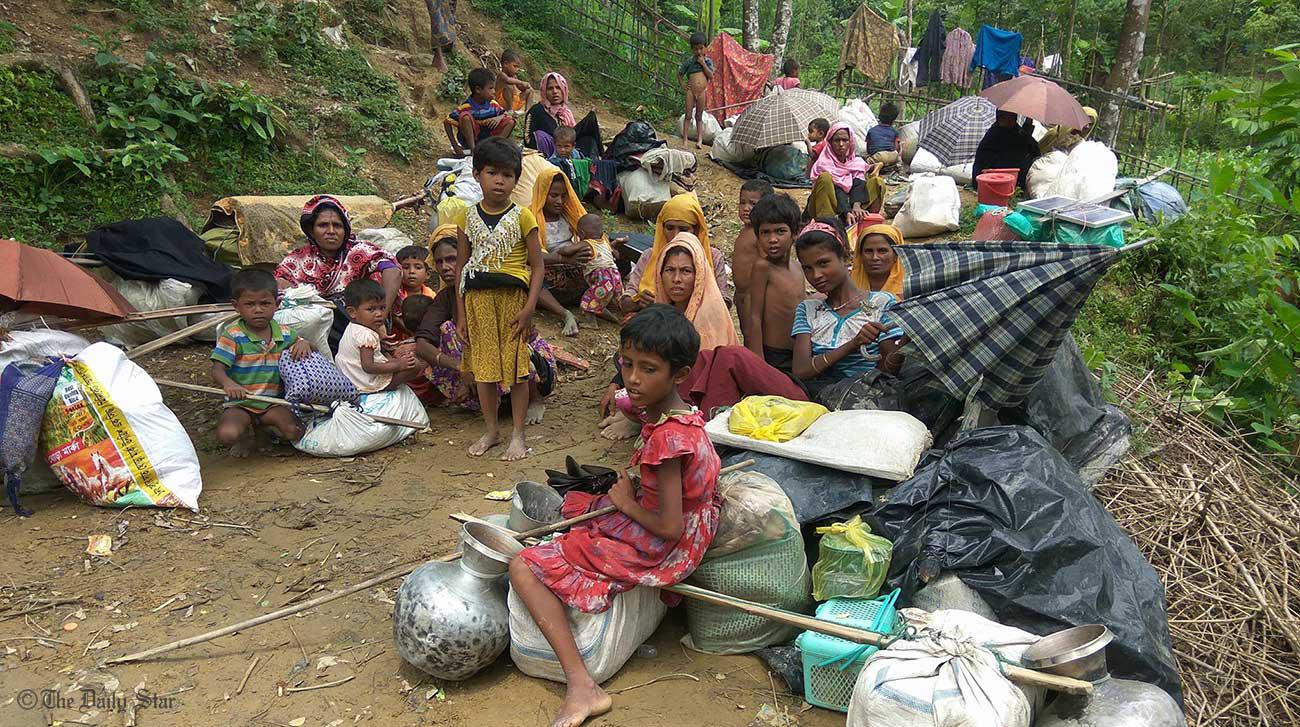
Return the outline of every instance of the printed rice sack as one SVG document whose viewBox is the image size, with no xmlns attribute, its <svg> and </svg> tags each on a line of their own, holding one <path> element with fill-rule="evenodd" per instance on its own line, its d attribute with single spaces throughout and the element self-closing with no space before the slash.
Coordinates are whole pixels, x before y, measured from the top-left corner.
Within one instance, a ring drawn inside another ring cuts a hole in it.
<svg viewBox="0 0 1300 727">
<path fill-rule="evenodd" d="M 90 504 L 117 507 L 135 506 L 184 507 L 196 511 L 202 484 L 197 454 L 183 426 L 163 402 L 159 390 L 147 373 L 127 358 L 121 350 L 107 343 L 95 343 L 67 362 L 59 376 L 45 413 L 38 450 L 62 483 Z"/>
</svg>

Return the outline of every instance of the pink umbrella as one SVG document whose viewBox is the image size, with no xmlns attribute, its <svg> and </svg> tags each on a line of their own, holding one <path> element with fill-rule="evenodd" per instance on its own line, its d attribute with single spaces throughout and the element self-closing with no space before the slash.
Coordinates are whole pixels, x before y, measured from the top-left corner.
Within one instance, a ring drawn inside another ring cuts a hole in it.
<svg viewBox="0 0 1300 727">
<path fill-rule="evenodd" d="M 1093 122 L 1084 112 L 1080 103 L 1067 91 L 1058 84 L 1038 76 L 1024 75 L 996 84 L 982 91 L 979 95 L 989 100 L 1000 110 L 1011 112 L 1033 119 L 1045 125 L 1057 125 L 1082 130 Z"/>
</svg>

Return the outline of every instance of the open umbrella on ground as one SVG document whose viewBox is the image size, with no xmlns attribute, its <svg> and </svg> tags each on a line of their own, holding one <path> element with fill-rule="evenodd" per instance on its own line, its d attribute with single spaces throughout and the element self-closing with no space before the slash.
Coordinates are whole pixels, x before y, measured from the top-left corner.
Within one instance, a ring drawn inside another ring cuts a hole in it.
<svg viewBox="0 0 1300 727">
<path fill-rule="evenodd" d="M 819 92 L 796 88 L 786 91 L 780 91 L 764 97 L 753 104 L 740 115 L 734 127 L 731 138 L 732 144 L 739 144 L 758 149 L 806 140 L 808 122 L 816 118 L 838 119 L 839 105 L 831 96 Z"/>
<path fill-rule="evenodd" d="M 944 165 L 963 164 L 974 159 L 977 148 L 984 135 L 996 120 L 996 107 L 988 100 L 979 96 L 968 96 L 957 100 L 925 116 L 920 122 L 918 142 L 919 146 L 932 153 Z"/>
<path fill-rule="evenodd" d="M 123 296 L 102 280 L 51 251 L 26 245 L 13 240 L 0 240 L 0 312 L 15 311 L 72 318 L 120 318 L 136 310 Z"/>
<path fill-rule="evenodd" d="M 1047 126 L 1057 125 L 1081 130 L 1093 122 L 1085 113 L 1081 105 L 1071 94 L 1058 84 L 1039 76 L 1023 75 L 994 85 L 980 92 L 980 96 L 989 100 L 1000 110 L 1011 112 L 1033 119 Z"/>
</svg>

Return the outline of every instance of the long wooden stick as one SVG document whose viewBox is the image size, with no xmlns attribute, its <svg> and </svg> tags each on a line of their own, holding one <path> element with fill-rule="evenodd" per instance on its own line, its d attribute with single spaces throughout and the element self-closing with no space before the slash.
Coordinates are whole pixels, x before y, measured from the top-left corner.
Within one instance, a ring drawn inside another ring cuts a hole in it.
<svg viewBox="0 0 1300 727">
<path fill-rule="evenodd" d="M 238 313 L 232 311 L 215 318 L 200 321 L 136 347 L 127 352 L 127 358 L 133 360 L 186 338 L 204 329 L 210 329 L 224 324 L 238 317 Z"/>
<path fill-rule="evenodd" d="M 310 404 L 297 404 L 281 398 L 249 394 L 245 398 L 251 401 L 285 406 L 292 408 L 306 408 L 321 413 L 329 414 L 331 410 L 326 406 Z M 163 379 L 155 379 L 155 383 L 167 387 L 215 395 L 225 396 L 224 391 L 218 388 Z M 376 422 L 401 426 L 419 430 L 427 428 L 425 424 L 390 417 L 361 413 Z"/>
<path fill-rule="evenodd" d="M 405 576 L 426 562 L 453 562 L 461 557 L 461 553 L 453 553 L 428 561 L 422 560 L 395 567 L 342 590 L 208 632 L 109 660 L 105 665 L 134 662 L 245 630 L 307 610 Z M 610 507 L 520 533 L 512 533 L 519 539 L 538 537 L 569 528 L 573 525 L 607 513 Z"/>
<path fill-rule="evenodd" d="M 177 307 L 141 312 L 132 312 L 121 318 L 107 318 L 71 323 L 60 327 L 61 330 L 73 331 L 118 324 L 153 320 L 165 318 L 226 312 L 234 310 L 230 303 L 219 303 Z"/>
</svg>

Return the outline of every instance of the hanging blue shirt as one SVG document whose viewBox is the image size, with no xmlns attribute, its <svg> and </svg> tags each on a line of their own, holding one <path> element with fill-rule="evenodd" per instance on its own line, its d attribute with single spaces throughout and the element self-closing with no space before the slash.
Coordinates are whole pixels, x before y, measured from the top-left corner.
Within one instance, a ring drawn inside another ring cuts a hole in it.
<svg viewBox="0 0 1300 727">
<path fill-rule="evenodd" d="M 977 36 L 974 54 L 971 60 L 970 69 L 983 68 L 993 72 L 1005 74 L 1013 77 L 1018 75 L 1023 37 L 1017 32 L 1004 30 L 987 25 L 982 25 Z"/>
</svg>

